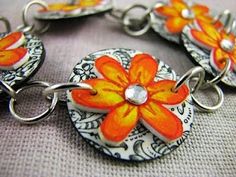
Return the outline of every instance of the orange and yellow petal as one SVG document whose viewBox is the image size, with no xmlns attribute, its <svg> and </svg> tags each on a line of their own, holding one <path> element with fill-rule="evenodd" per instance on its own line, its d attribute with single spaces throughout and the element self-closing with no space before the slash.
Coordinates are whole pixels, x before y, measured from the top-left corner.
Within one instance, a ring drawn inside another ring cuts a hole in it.
<svg viewBox="0 0 236 177">
<path fill-rule="evenodd" d="M 188 8 L 187 4 L 182 1 L 177 1 L 175 0 L 171 2 L 171 3 L 175 9 L 179 12 L 181 12 L 183 10 Z"/>
<path fill-rule="evenodd" d="M 154 83 L 147 87 L 148 93 L 149 91 L 150 97 L 151 99 L 163 104 L 174 105 L 174 104 L 178 104 L 182 102 L 187 98 L 189 94 L 189 90 L 187 86 L 185 85 L 184 85 L 176 92 L 171 91 L 176 83 L 176 81 L 168 80 L 163 80 Z"/>
<path fill-rule="evenodd" d="M 16 46 L 13 46 L 16 48 L 22 45 L 24 41 L 22 40 L 21 42 L 21 40 L 24 36 L 22 32 L 14 32 L 1 39 L 0 40 L 0 50 L 3 50 L 9 48 L 13 45 L 17 43 L 18 42 L 20 43 Z"/>
<path fill-rule="evenodd" d="M 191 9 L 197 17 L 198 15 L 202 14 L 207 14 L 209 12 L 209 8 L 207 6 L 199 4 L 194 4 L 191 8 Z"/>
<path fill-rule="evenodd" d="M 190 22 L 191 24 L 191 20 L 189 20 L 179 17 L 172 17 L 168 19 L 167 20 L 165 25 L 168 32 L 173 34 L 177 34 L 181 33 L 185 25 L 189 24 Z"/>
<path fill-rule="evenodd" d="M 211 64 L 214 68 L 218 70 L 221 70 L 225 67 L 226 61 L 227 58 L 231 59 L 230 58 L 229 54 L 225 52 L 221 49 L 220 48 L 216 48 L 212 50 L 211 53 L 210 60 Z"/>
<path fill-rule="evenodd" d="M 129 84 L 128 74 L 118 61 L 108 56 L 103 56 L 97 59 L 96 58 L 95 64 L 96 68 L 100 74 L 102 74 L 104 78 L 120 86 L 125 87 Z"/>
<path fill-rule="evenodd" d="M 151 101 L 147 104 L 142 106 L 141 105 L 139 110 L 141 114 L 141 120 L 145 127 L 147 127 L 151 132 L 157 136 L 162 140 L 166 142 L 172 141 L 177 139 L 181 137 L 183 133 L 183 130 L 182 123 L 178 117 L 166 108 L 161 105 L 161 104 L 154 102 Z"/>
<path fill-rule="evenodd" d="M 162 6 L 160 7 L 159 7 L 155 9 L 157 13 L 163 16 L 168 17 L 172 17 L 179 16 L 179 12 L 175 9 L 169 6 Z"/>
<path fill-rule="evenodd" d="M 227 34 L 226 31 L 223 30 L 220 32 L 221 38 L 222 39 L 230 40 L 232 43 L 235 43 L 236 39 L 235 35 L 232 33 Z"/>
<path fill-rule="evenodd" d="M 95 6 L 101 3 L 101 0 L 83 0 L 79 1 L 79 6 L 84 7 L 90 7 Z"/>
<path fill-rule="evenodd" d="M 100 132 L 99 133 L 102 140 L 109 144 L 113 144 L 115 145 L 119 144 L 124 141 L 129 134 L 135 127 L 138 121 L 138 108 L 129 104 L 125 103 L 121 105 L 112 110 L 110 113 L 109 112 L 102 123 L 101 122 L 100 128 Z"/>
<path fill-rule="evenodd" d="M 18 62 L 27 55 L 27 49 L 22 47 L 19 48 L 6 50 L 0 50 L 0 67 L 8 67 L 12 66 Z"/>
<path fill-rule="evenodd" d="M 220 33 L 219 33 L 217 28 L 213 25 L 209 23 L 207 23 L 202 20 L 196 20 L 196 24 L 200 27 L 203 32 L 211 38 L 216 41 L 220 39 L 221 39 L 221 37 Z"/>
<path fill-rule="evenodd" d="M 92 108 L 98 110 L 108 110 L 112 108 L 118 104 L 124 101 L 123 96 L 123 92 L 124 92 L 123 88 L 116 85 L 108 81 L 101 79 L 90 79 L 92 80 L 87 80 L 83 82 L 86 83 L 92 86 L 97 92 L 97 94 L 92 94 L 91 91 L 85 90 L 81 90 L 75 89 L 71 91 L 71 96 L 75 103 L 79 106 Z"/>
<path fill-rule="evenodd" d="M 142 85 L 145 86 L 152 82 L 153 82 L 154 79 L 157 72 L 158 66 L 157 61 L 147 54 L 137 54 L 137 55 L 133 57 L 131 61 L 131 65 L 129 71 L 129 78 L 131 83 L 137 83 Z"/>
<path fill-rule="evenodd" d="M 206 34 L 204 32 L 193 29 L 191 29 L 190 32 L 190 34 L 192 38 L 192 40 L 196 41 L 194 42 L 201 46 L 209 48 L 217 48 L 218 46 L 218 42 L 216 41 Z"/>
</svg>

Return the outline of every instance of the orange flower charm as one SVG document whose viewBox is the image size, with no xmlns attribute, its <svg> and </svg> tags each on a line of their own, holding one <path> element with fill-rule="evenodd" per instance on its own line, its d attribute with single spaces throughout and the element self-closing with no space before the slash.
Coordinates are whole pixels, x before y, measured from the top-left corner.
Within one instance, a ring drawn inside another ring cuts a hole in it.
<svg viewBox="0 0 236 177">
<path fill-rule="evenodd" d="M 0 69 L 3 70 L 7 70 L 16 69 L 23 65 L 28 59 L 29 57 L 28 53 L 26 48 L 21 47 L 19 47 L 23 45 L 25 38 L 24 39 L 24 34 L 21 32 L 14 32 L 1 39 L 0 40 Z"/>
<path fill-rule="evenodd" d="M 189 37 L 190 35 L 191 40 L 202 47 L 209 49 L 211 51 L 210 56 L 210 62 L 213 67 L 217 70 L 219 71 L 223 69 L 225 65 L 225 60 L 230 58 L 231 62 L 231 69 L 233 69 L 236 63 L 236 38 L 234 34 L 232 33 L 227 34 L 223 29 L 219 30 L 218 30 L 212 25 L 199 20 L 196 20 L 196 24 L 200 30 L 195 29 L 191 29 L 190 32 Z"/>
<path fill-rule="evenodd" d="M 209 8 L 206 6 L 198 4 L 189 5 L 182 0 L 171 0 L 169 5 L 165 5 L 160 7 L 157 7 L 155 10 L 156 13 L 167 18 L 165 24 L 166 29 L 169 33 L 176 34 L 177 34 L 181 33 L 184 27 L 185 26 L 193 22 L 194 19 L 199 19 L 204 21 L 210 23 L 214 20 L 213 19 L 209 14 Z M 218 26 L 221 24 L 217 23 L 216 25 Z"/>
<path fill-rule="evenodd" d="M 68 12 L 76 10 L 79 10 L 83 8 L 92 7 L 100 4 L 101 2 L 101 0 L 82 0 L 77 3 L 73 4 L 63 3 L 56 3 L 50 4 L 48 5 L 48 9 L 41 9 L 40 12 L 57 11 L 61 11 Z"/>
<path fill-rule="evenodd" d="M 84 82 L 90 85 L 97 90 L 97 94 L 95 96 L 86 90 L 72 90 L 71 95 L 75 106 L 79 108 L 86 108 L 90 110 L 108 112 L 104 120 L 101 124 L 99 130 L 99 134 L 101 139 L 108 144 L 117 145 L 123 142 L 136 125 L 139 120 L 154 134 L 162 140 L 166 142 L 173 141 L 181 137 L 183 132 L 182 122 L 176 115 L 167 109 L 164 105 L 174 105 L 182 103 L 189 96 L 189 89 L 185 84 L 176 92 L 172 92 L 172 89 L 176 82 L 172 80 L 162 80 L 155 83 L 154 79 L 158 70 L 158 65 L 155 59 L 153 59 L 149 54 L 137 54 L 132 58 L 130 67 L 128 72 L 125 70 L 118 61 L 108 56 L 103 56 L 95 60 L 95 66 L 97 70 L 104 78 L 101 78 L 85 80 Z"/>
</svg>

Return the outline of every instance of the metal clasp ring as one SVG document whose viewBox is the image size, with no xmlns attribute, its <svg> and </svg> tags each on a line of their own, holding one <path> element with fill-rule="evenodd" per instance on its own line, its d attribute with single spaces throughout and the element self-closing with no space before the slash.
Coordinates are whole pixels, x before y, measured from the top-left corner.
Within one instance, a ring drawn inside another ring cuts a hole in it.
<svg viewBox="0 0 236 177">
<path fill-rule="evenodd" d="M 26 5 L 23 9 L 22 13 L 22 17 L 23 25 L 20 25 L 17 29 L 23 32 L 28 32 L 32 31 L 36 33 L 40 33 L 39 34 L 46 32 L 49 29 L 50 25 L 49 23 L 46 24 L 39 29 L 35 29 L 35 24 L 30 25 L 27 20 L 27 16 L 29 9 L 32 5 L 38 5 L 44 8 L 48 9 L 48 5 L 43 1 L 39 0 L 34 0 L 32 1 L 27 4 Z"/>
<path fill-rule="evenodd" d="M 7 18 L 6 18 L 2 16 L 0 16 L 0 22 L 1 20 L 4 24 L 6 28 L 6 33 L 9 33 L 11 31 L 11 27 L 10 23 Z"/>
<path fill-rule="evenodd" d="M 23 117 L 17 114 L 15 110 L 16 99 L 15 98 L 11 98 L 9 105 L 9 108 L 11 113 L 16 120 L 24 124 L 34 124 L 39 122 L 45 119 L 53 112 L 56 107 L 58 100 L 58 94 L 56 93 L 54 93 L 52 101 L 50 106 L 46 111 L 41 114 L 37 116 L 28 118 L 29 117 Z M 27 83 L 27 85 L 23 87 L 16 91 L 16 95 L 29 88 L 36 87 L 49 87 L 50 85 L 49 83 L 41 81 L 34 81 Z"/>
<path fill-rule="evenodd" d="M 16 93 L 14 89 L 5 82 L 1 80 L 0 81 L 0 89 L 1 87 L 0 92 L 1 94 L 1 89 L 5 92 L 12 98 L 16 98 Z"/>
</svg>

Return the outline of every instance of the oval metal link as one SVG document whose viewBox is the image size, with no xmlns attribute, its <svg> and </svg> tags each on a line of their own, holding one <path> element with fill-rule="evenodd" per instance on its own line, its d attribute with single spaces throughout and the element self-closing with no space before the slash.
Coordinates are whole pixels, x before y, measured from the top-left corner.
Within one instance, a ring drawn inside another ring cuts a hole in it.
<svg viewBox="0 0 236 177">
<path fill-rule="evenodd" d="M 0 87 L 2 90 L 0 90 L 0 94 L 1 92 L 2 91 L 3 91 L 8 94 L 11 98 L 16 98 L 16 93 L 14 89 L 9 85 L 5 82 L 1 80 L 0 81 Z"/>
<path fill-rule="evenodd" d="M 46 119 L 54 110 L 56 107 L 58 100 L 58 95 L 59 94 L 55 93 L 54 94 L 51 104 L 47 110 L 41 114 L 37 116 L 33 117 L 24 117 L 17 114 L 15 110 L 15 106 L 17 99 L 13 98 L 12 97 L 9 104 L 9 108 L 11 113 L 16 120 L 24 124 L 34 124 Z M 27 83 L 25 86 L 16 91 L 16 95 L 27 89 L 34 87 L 49 87 L 50 85 L 49 83 L 41 81 L 34 81 Z"/>
<path fill-rule="evenodd" d="M 6 33 L 12 32 L 11 31 L 11 27 L 10 23 L 7 18 L 6 18 L 2 16 L 0 16 L 0 22 L 1 20 L 4 24 L 6 28 Z"/>
</svg>

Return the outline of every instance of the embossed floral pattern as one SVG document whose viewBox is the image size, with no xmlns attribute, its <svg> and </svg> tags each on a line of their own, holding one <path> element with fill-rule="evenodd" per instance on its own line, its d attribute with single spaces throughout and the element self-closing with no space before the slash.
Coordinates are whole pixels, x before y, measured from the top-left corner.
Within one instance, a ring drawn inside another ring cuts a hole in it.
<svg viewBox="0 0 236 177">
<path fill-rule="evenodd" d="M 223 69 L 224 68 L 226 59 L 230 59 L 231 61 L 231 69 L 235 69 L 236 59 L 236 38 L 234 34 L 232 33 L 227 34 L 225 30 L 223 29 L 218 29 L 216 28 L 212 25 L 199 20 L 196 20 L 196 25 L 198 29 L 191 29 L 189 35 L 192 41 L 198 45 L 207 49 L 210 50 L 210 62 L 213 67 L 218 71 Z"/>
<path fill-rule="evenodd" d="M 192 23 L 194 19 L 199 19 L 204 21 L 208 23 L 212 23 L 213 19 L 209 14 L 209 9 L 207 6 L 199 4 L 188 4 L 186 3 L 182 0 L 170 0 L 170 4 L 161 6 L 156 8 L 155 11 L 158 14 L 166 18 L 165 27 L 168 32 L 173 34 L 177 34 L 181 33 L 185 25 Z M 221 26 L 221 23 L 218 22 L 214 25 L 218 26 Z"/>
<path fill-rule="evenodd" d="M 108 112 L 99 129 L 99 133 L 102 140 L 109 144 L 116 145 L 124 141 L 129 134 L 137 124 L 139 120 L 154 134 L 162 140 L 167 142 L 176 140 L 182 136 L 183 132 L 182 121 L 168 109 L 163 105 L 174 105 L 179 104 L 185 100 L 189 94 L 188 86 L 184 85 L 176 92 L 172 92 L 172 89 L 176 82 L 171 80 L 162 80 L 157 82 L 153 81 L 158 70 L 158 65 L 155 59 L 153 59 L 149 54 L 137 54 L 132 58 L 130 67 L 128 72 L 125 70 L 118 61 L 108 56 L 103 56 L 95 60 L 96 69 L 104 78 L 100 78 L 85 80 L 84 82 L 94 87 L 97 91 L 97 95 L 92 95 L 89 91 L 83 90 L 73 90 L 71 93 L 72 98 L 75 105 L 80 108 L 87 108 L 94 111 L 103 111 Z"/>
</svg>

